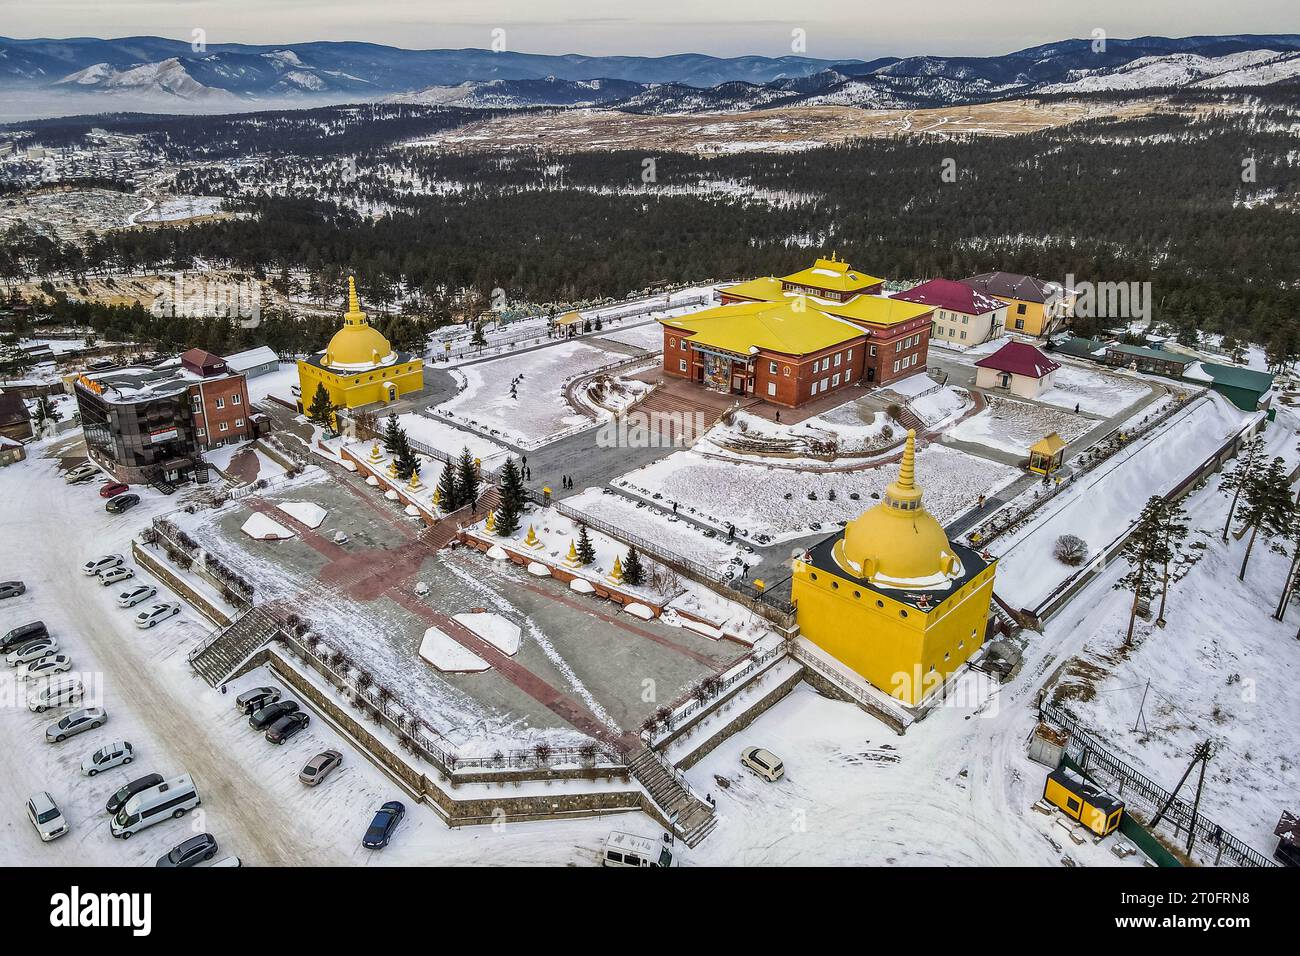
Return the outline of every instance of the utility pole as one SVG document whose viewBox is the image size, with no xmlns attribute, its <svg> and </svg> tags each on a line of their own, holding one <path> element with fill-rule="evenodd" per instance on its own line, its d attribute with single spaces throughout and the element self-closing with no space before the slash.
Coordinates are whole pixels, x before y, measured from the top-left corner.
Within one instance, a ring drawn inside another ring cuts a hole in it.
<svg viewBox="0 0 1300 956">
<path fill-rule="evenodd" d="M 1202 745 L 1201 765 L 1189 829 L 1186 851 L 1189 857 L 1192 851 L 1196 830 L 1196 825 L 1206 770 L 1211 753 L 1211 748 L 1208 741 Z"/>
<path fill-rule="evenodd" d="M 1144 732 L 1149 732 L 1144 716 L 1144 707 L 1149 691 L 1150 685 L 1150 681 L 1148 678 L 1140 704 L 1139 711 L 1133 727 L 1133 732 L 1137 732 L 1140 723 Z"/>
<path fill-rule="evenodd" d="M 1179 792 L 1198 762 L 1208 758 L 1209 754 L 1209 743 L 1207 742 L 1198 745 L 1188 766 L 1166 802 L 1161 808 L 1152 821 L 1149 829 L 1153 830 L 1157 827 L 1177 798 Z"/>
</svg>

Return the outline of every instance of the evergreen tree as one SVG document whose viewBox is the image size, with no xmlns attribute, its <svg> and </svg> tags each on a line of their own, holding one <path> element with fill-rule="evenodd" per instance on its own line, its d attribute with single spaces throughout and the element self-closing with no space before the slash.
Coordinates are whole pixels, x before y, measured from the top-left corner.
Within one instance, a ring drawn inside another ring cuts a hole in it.
<svg viewBox="0 0 1300 956">
<path fill-rule="evenodd" d="M 478 498 L 479 492 L 479 476 L 469 449 L 465 445 L 458 460 L 456 479 L 458 507 L 466 505 L 474 505 Z"/>
<path fill-rule="evenodd" d="M 585 525 L 580 525 L 578 538 L 576 544 L 576 549 L 579 562 L 583 565 L 588 565 L 595 561 L 596 557 L 596 552 L 590 540 L 587 529 Z"/>
<path fill-rule="evenodd" d="M 395 413 L 391 413 L 386 421 L 385 428 L 382 438 L 382 443 L 386 452 L 391 456 L 397 456 L 401 448 L 400 442 L 405 438 Z"/>
<path fill-rule="evenodd" d="M 475 323 L 473 335 L 471 339 L 471 344 L 480 349 L 488 344 L 485 337 L 481 323 Z"/>
<path fill-rule="evenodd" d="M 326 429 L 333 429 L 335 408 L 323 383 L 319 383 L 313 396 L 308 411 L 308 419 L 314 424 Z"/>
<path fill-rule="evenodd" d="M 1161 527 L 1161 519 L 1165 504 L 1161 496 L 1153 496 L 1148 500 L 1139 517 L 1137 525 L 1120 552 L 1120 557 L 1128 563 L 1130 570 L 1116 582 L 1114 588 L 1131 591 L 1133 595 L 1127 631 L 1124 643 L 1126 647 L 1131 645 L 1138 609 L 1141 603 L 1150 600 L 1154 593 L 1156 583 L 1153 568 L 1160 559 L 1163 538 Z"/>
<path fill-rule="evenodd" d="M 503 467 L 498 485 L 500 504 L 496 511 L 496 531 L 503 536 L 512 534 L 518 529 L 525 500 L 525 491 L 519 467 L 513 457 L 509 457 Z"/>
<path fill-rule="evenodd" d="M 1242 489 L 1253 469 L 1254 463 L 1264 448 L 1264 441 L 1261 436 L 1257 436 L 1246 442 L 1240 450 L 1232 468 L 1223 475 L 1220 484 L 1220 490 L 1225 493 L 1232 492 L 1232 500 L 1222 534 L 1222 540 L 1227 542 L 1231 524 L 1236 512 Z"/>
<path fill-rule="evenodd" d="M 1239 580 L 1244 580 L 1246 571 L 1257 536 L 1262 531 L 1267 539 L 1289 532 L 1295 511 L 1295 505 L 1291 498 L 1289 477 L 1283 459 L 1277 456 L 1266 467 L 1256 469 L 1248 476 L 1242 493 L 1245 500 L 1242 516 L 1245 528 L 1250 529 L 1250 536 L 1239 574 Z"/>
<path fill-rule="evenodd" d="M 418 456 L 410 446 L 403 431 L 401 443 L 396 462 L 397 475 L 404 480 L 409 480 L 414 475 L 418 475 L 420 470 L 420 464 Z"/>
<path fill-rule="evenodd" d="M 47 427 L 51 425 L 57 420 L 57 416 L 48 396 L 41 395 L 38 399 L 34 415 L 37 433 L 44 433 Z"/>
<path fill-rule="evenodd" d="M 1169 571 L 1171 562 L 1182 553 L 1182 543 L 1188 533 L 1187 514 L 1180 502 L 1169 502 L 1161 499 L 1163 505 L 1159 518 L 1159 533 L 1161 540 L 1157 555 L 1162 563 L 1161 590 L 1161 599 L 1156 621 L 1163 624 L 1170 580 Z"/>
<path fill-rule="evenodd" d="M 439 497 L 443 511 L 448 512 L 454 511 L 460 507 L 459 494 L 455 476 L 455 471 L 453 463 L 449 462 L 444 465 L 438 484 Z"/>
<path fill-rule="evenodd" d="M 638 552 L 634 547 L 630 547 L 622 563 L 624 575 L 624 580 L 628 585 L 638 586 L 644 581 L 645 569 L 642 563 Z"/>
</svg>

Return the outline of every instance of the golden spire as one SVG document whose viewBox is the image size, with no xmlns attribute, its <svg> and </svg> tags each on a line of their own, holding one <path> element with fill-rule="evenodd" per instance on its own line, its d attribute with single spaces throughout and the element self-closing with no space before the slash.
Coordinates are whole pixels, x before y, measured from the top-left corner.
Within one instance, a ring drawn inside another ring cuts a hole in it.
<svg viewBox="0 0 1300 956">
<path fill-rule="evenodd" d="M 886 490 L 887 497 L 890 501 L 907 508 L 919 507 L 922 492 L 915 482 L 915 430 L 909 428 L 897 480 L 889 485 Z"/>
<path fill-rule="evenodd" d="M 348 310 L 344 317 L 346 324 L 358 324 L 367 322 L 365 313 L 361 311 L 357 294 L 354 276 L 349 276 L 348 282 L 349 288 L 349 299 Z"/>
</svg>

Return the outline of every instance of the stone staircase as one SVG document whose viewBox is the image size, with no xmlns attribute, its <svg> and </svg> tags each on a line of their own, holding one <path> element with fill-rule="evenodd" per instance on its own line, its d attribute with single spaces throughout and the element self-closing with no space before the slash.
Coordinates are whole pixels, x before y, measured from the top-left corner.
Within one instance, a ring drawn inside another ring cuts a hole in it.
<svg viewBox="0 0 1300 956">
<path fill-rule="evenodd" d="M 720 412 L 706 408 L 699 403 L 680 398 L 661 388 L 655 390 L 636 406 L 636 410 L 647 418 L 650 430 L 657 433 L 663 443 L 680 443 L 690 446 L 712 425 Z"/>
<path fill-rule="evenodd" d="M 263 606 L 254 606 L 231 625 L 213 636 L 190 655 L 189 661 L 193 669 L 212 687 L 218 687 L 251 655 L 268 642 L 281 627 L 280 622 Z"/>
<path fill-rule="evenodd" d="M 897 420 L 904 430 L 915 430 L 918 436 L 924 434 L 927 430 L 928 426 L 906 405 L 900 405 Z"/>
<path fill-rule="evenodd" d="M 632 775 L 648 792 L 654 803 L 671 823 L 676 834 L 691 848 L 695 847 L 716 827 L 717 821 L 713 807 L 693 795 L 676 777 L 664 759 L 648 747 L 643 746 L 632 754 L 628 765 Z"/>
</svg>

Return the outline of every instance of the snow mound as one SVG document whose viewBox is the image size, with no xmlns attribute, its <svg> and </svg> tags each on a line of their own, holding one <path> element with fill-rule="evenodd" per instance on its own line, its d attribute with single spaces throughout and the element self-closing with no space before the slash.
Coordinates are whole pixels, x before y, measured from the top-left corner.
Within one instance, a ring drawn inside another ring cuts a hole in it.
<svg viewBox="0 0 1300 956">
<path fill-rule="evenodd" d="M 407 515 L 413 517 L 419 517 L 421 513 L 415 505 L 407 505 L 404 510 Z"/>
<path fill-rule="evenodd" d="M 486 556 L 490 559 L 498 561 L 504 560 L 508 560 L 508 555 L 506 551 L 498 545 L 494 545 L 486 552 Z"/>
<path fill-rule="evenodd" d="M 327 514 L 326 510 L 318 505 L 309 502 L 293 501 L 291 502 L 283 502 L 277 505 L 280 510 L 312 529 L 318 528 L 323 522 Z"/>
<path fill-rule="evenodd" d="M 282 540 L 294 537 L 294 532 L 265 515 L 259 512 L 254 512 L 242 526 L 240 530 L 257 540 Z"/>
<path fill-rule="evenodd" d="M 723 636 L 723 632 L 719 629 L 708 624 L 683 617 L 682 616 L 679 620 L 681 626 L 713 640 L 720 640 Z"/>
<path fill-rule="evenodd" d="M 625 606 L 624 611 L 630 615 L 645 621 L 652 620 L 655 615 L 653 609 L 646 605 L 638 602 L 634 602 Z"/>
<path fill-rule="evenodd" d="M 578 593 L 589 594 L 594 593 L 595 589 L 593 585 L 588 581 L 582 578 L 574 578 L 568 583 L 571 590 Z"/>
<path fill-rule="evenodd" d="M 489 669 L 489 665 L 481 658 L 438 629 L 431 627 L 425 631 L 419 650 L 420 657 L 441 671 L 448 672 L 477 672 Z"/>
<path fill-rule="evenodd" d="M 521 629 L 503 616 L 489 612 L 482 613 L 463 613 L 454 615 L 454 620 L 505 654 L 512 656 L 517 653 L 520 643 Z"/>
<path fill-rule="evenodd" d="M 399 500 L 399 496 L 396 491 L 391 489 L 386 492 L 384 496 L 387 500 L 394 501 Z"/>
<path fill-rule="evenodd" d="M 530 574 L 540 577 L 549 577 L 551 574 L 550 568 L 545 565 L 538 562 L 530 562 L 527 569 Z"/>
<path fill-rule="evenodd" d="M 378 479 L 374 475 L 370 475 L 365 479 L 365 483 L 369 486 L 374 487 L 378 487 L 380 483 Z"/>
</svg>

